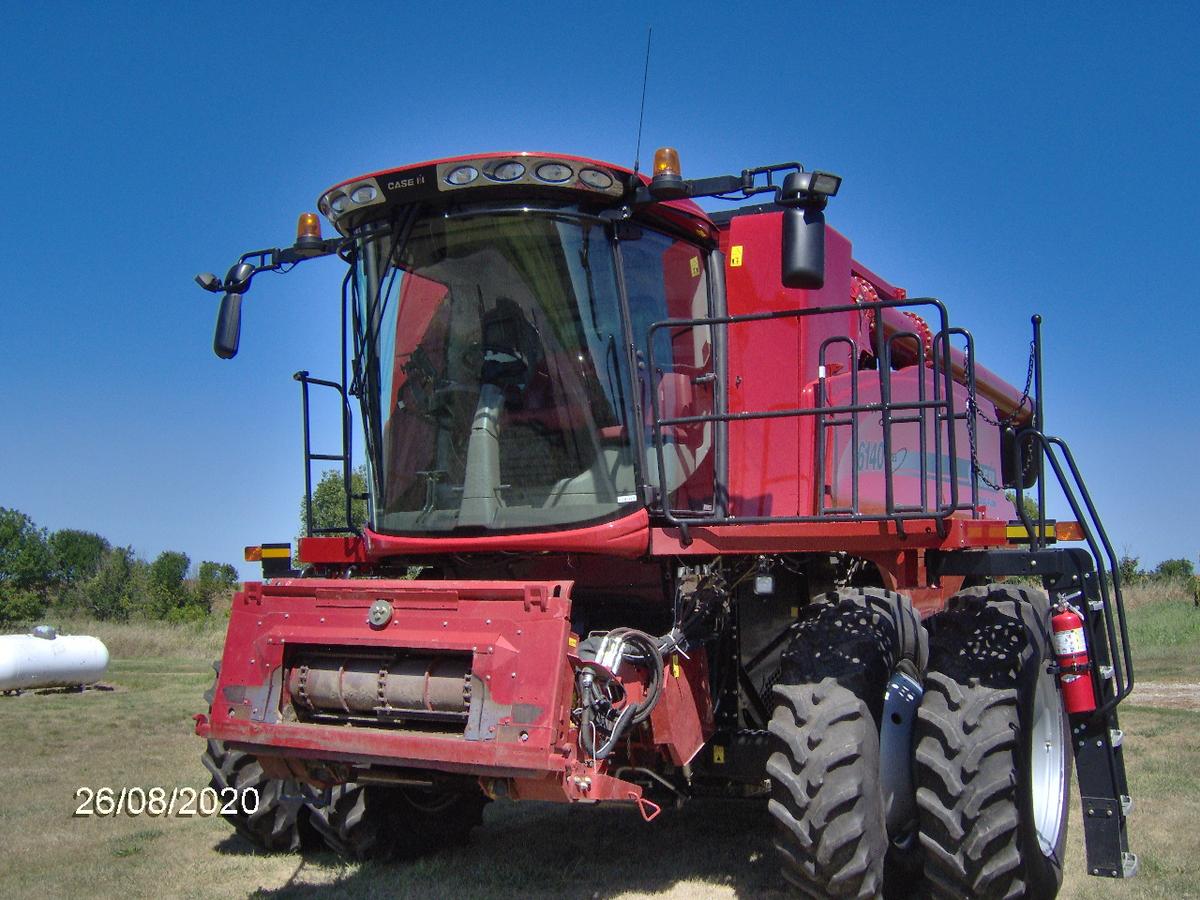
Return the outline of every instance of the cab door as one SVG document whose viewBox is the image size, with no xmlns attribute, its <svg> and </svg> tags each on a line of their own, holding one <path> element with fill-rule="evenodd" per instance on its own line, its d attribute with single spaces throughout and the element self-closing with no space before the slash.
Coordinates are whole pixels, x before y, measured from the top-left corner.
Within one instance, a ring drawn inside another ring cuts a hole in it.
<svg viewBox="0 0 1200 900">
<path fill-rule="evenodd" d="M 655 426 L 653 410 L 657 401 L 659 420 L 712 415 L 715 408 L 716 378 L 713 328 L 709 325 L 662 325 L 665 321 L 706 318 L 712 315 L 707 265 L 708 251 L 688 241 L 644 228 L 634 240 L 622 240 L 619 245 L 636 355 L 644 428 L 644 481 L 655 489 L 665 509 L 682 516 L 712 514 L 714 506 L 714 421 Z M 660 462 L 656 434 L 661 438 L 662 457 Z"/>
</svg>

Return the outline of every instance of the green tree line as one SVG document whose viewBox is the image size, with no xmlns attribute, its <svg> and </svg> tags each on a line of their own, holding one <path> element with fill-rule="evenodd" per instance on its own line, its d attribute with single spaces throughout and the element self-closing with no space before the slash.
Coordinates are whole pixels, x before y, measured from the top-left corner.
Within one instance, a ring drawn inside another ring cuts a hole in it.
<svg viewBox="0 0 1200 900">
<path fill-rule="evenodd" d="M 48 614 L 84 614 L 103 620 L 153 619 L 174 622 L 199 621 L 210 615 L 215 599 L 237 587 L 238 571 L 230 564 L 203 560 L 194 571 L 187 553 L 166 550 L 149 562 L 138 558 L 131 547 L 114 546 L 100 534 L 71 528 L 48 532 L 19 510 L 0 507 L 0 624 L 31 622 Z"/>
<path fill-rule="evenodd" d="M 1119 571 L 1122 583 L 1126 585 L 1168 581 L 1175 581 L 1191 587 L 1195 577 L 1194 565 L 1189 559 L 1181 558 L 1163 560 L 1155 568 L 1147 570 L 1142 568 L 1138 557 L 1125 554 L 1119 559 Z"/>
</svg>

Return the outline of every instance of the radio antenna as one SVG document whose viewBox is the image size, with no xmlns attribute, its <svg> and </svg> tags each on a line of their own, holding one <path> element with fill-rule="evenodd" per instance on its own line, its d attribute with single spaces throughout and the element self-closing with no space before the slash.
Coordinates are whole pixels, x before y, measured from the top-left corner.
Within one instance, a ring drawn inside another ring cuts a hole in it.
<svg viewBox="0 0 1200 900">
<path fill-rule="evenodd" d="M 640 143 L 643 129 L 646 89 L 648 78 L 648 70 L 650 54 L 652 27 L 648 26 L 647 41 L 643 79 L 643 86 L 639 116 L 639 122 L 635 152 L 635 160 L 633 170 L 635 175 L 639 172 L 640 164 Z"/>
</svg>

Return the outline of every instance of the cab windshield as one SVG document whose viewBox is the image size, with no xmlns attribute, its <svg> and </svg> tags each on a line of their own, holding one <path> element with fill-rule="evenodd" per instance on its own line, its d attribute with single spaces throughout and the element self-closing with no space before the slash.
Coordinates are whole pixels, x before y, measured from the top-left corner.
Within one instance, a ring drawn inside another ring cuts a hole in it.
<svg viewBox="0 0 1200 900">
<path fill-rule="evenodd" d="M 387 532 L 423 532 L 468 529 L 508 530 L 571 524 L 608 517 L 638 499 L 629 424 L 628 371 L 613 253 L 602 223 L 567 211 L 484 211 L 431 215 L 395 228 L 396 236 L 367 241 L 356 263 L 356 333 L 375 500 L 374 527 Z"/>
</svg>

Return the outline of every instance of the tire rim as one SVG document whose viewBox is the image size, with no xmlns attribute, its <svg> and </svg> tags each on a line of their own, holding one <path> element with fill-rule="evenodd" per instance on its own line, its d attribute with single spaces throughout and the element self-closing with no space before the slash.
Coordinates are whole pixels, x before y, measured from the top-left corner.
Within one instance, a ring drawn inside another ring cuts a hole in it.
<svg viewBox="0 0 1200 900">
<path fill-rule="evenodd" d="M 1043 856 L 1052 857 L 1056 855 L 1063 824 L 1064 808 L 1063 798 L 1066 790 L 1066 747 L 1063 739 L 1065 714 L 1055 675 L 1048 671 L 1040 674 L 1035 691 L 1030 753 L 1030 775 L 1033 815 L 1037 837 Z"/>
</svg>

